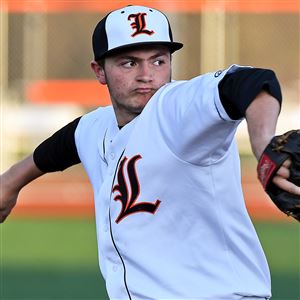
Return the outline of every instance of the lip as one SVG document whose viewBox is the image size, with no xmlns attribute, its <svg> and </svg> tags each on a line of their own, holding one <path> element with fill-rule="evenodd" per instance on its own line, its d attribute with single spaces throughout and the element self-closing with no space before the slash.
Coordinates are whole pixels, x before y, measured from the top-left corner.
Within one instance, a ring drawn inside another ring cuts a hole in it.
<svg viewBox="0 0 300 300">
<path fill-rule="evenodd" d="M 146 88 L 136 88 L 134 91 L 137 93 L 144 94 L 153 93 L 155 90 L 152 88 L 148 88 L 144 87 Z"/>
</svg>

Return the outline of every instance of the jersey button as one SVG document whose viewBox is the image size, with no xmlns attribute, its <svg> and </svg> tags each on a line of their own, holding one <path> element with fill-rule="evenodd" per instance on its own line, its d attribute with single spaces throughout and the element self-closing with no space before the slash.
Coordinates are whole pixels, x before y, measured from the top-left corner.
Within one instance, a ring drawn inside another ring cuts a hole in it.
<svg viewBox="0 0 300 300">
<path fill-rule="evenodd" d="M 114 152 L 110 153 L 110 158 L 113 160 L 115 158 L 115 154 L 113 153 Z"/>
</svg>

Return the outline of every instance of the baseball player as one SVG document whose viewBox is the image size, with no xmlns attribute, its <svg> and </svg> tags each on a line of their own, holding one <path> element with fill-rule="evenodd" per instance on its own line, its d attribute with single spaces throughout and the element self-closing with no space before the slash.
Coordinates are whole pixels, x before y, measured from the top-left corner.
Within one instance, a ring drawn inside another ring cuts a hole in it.
<svg viewBox="0 0 300 300">
<path fill-rule="evenodd" d="M 15 165 L 2 175 L 1 222 L 5 219 L 15 204 L 19 192 L 24 185 L 45 173 L 61 170 L 81 162 L 86 170 L 94 191 L 98 247 L 100 267 L 110 299 L 269 299 L 271 295 L 269 268 L 263 251 L 246 209 L 242 192 L 238 150 L 234 138 L 236 130 L 241 121 L 246 117 L 253 154 L 259 159 L 265 148 L 274 135 L 281 102 L 280 86 L 272 70 L 233 65 L 225 70 L 205 74 L 186 81 L 171 81 L 171 55 L 184 45 L 173 41 L 170 25 L 165 15 L 156 9 L 140 6 L 127 6 L 110 13 L 97 24 L 93 34 L 94 60 L 90 63 L 98 81 L 109 88 L 112 106 L 101 107 L 74 120 L 38 146 L 30 156 Z M 272 183 L 296 195 L 300 195 L 300 187 L 288 181 L 290 160 L 285 160 L 284 164 L 277 169 Z"/>
</svg>

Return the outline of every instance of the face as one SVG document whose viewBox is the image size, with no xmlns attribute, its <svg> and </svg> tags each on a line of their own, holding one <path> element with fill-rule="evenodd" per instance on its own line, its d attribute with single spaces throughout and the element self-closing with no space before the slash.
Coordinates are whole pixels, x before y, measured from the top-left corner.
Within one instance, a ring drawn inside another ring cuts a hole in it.
<svg viewBox="0 0 300 300">
<path fill-rule="evenodd" d="M 105 58 L 104 67 L 100 67 L 96 62 L 92 62 L 92 67 L 98 79 L 101 84 L 107 84 L 119 127 L 125 125 L 142 112 L 143 109 L 155 92 L 162 86 L 171 80 L 171 57 L 169 49 L 163 46 L 152 46 L 154 47 L 141 48 L 130 50 Z"/>
</svg>

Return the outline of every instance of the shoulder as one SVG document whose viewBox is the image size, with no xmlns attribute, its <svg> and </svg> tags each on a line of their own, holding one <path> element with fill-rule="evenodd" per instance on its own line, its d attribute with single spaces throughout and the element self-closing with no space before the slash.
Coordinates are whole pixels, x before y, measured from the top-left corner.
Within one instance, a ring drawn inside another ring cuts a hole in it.
<svg viewBox="0 0 300 300">
<path fill-rule="evenodd" d="M 82 116 L 79 123 L 80 125 L 85 124 L 91 124 L 96 122 L 105 123 L 105 122 L 114 118 L 114 114 L 112 106 L 107 106 L 105 107 L 100 107 Z"/>
<path fill-rule="evenodd" d="M 163 86 L 158 92 L 162 95 L 172 90 L 189 90 L 192 88 L 198 89 L 201 88 L 209 88 L 210 86 L 214 86 L 218 85 L 221 80 L 228 74 L 231 74 L 241 70 L 252 69 L 252 66 L 242 66 L 234 64 L 223 70 L 218 70 L 201 74 L 188 80 L 173 80 L 169 83 Z"/>
<path fill-rule="evenodd" d="M 89 157 L 96 157 L 98 152 L 98 145 L 101 145 L 102 141 L 104 137 L 108 127 L 116 123 L 115 117 L 112 106 L 105 107 L 100 107 L 82 116 L 79 122 L 75 132 L 75 141 L 79 157 L 85 166 L 89 161 Z"/>
<path fill-rule="evenodd" d="M 75 136 L 76 140 L 85 140 L 89 137 L 94 138 L 92 137 L 100 136 L 106 129 L 108 125 L 116 122 L 114 112 L 112 106 L 107 106 L 105 107 L 100 107 L 86 114 L 81 117 L 75 132 Z"/>
</svg>

